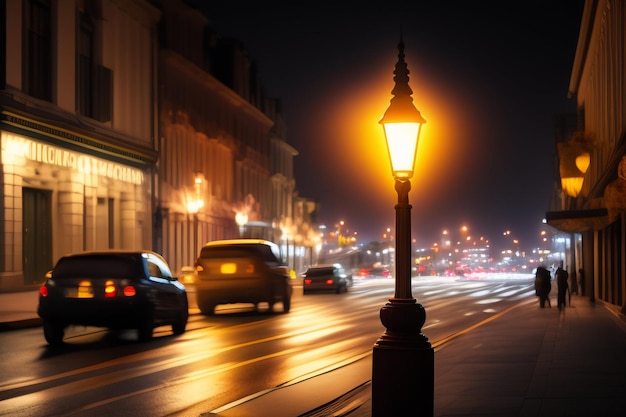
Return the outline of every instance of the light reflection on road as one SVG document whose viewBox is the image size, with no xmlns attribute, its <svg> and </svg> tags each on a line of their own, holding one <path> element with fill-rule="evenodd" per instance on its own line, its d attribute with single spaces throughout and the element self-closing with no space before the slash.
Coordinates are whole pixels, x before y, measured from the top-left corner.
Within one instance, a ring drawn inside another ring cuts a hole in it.
<svg viewBox="0 0 626 417">
<path fill-rule="evenodd" d="M 133 353 L 134 345 L 123 356 L 109 359 L 100 358 L 95 365 L 64 368 L 61 363 L 53 375 L 32 377 L 27 379 L 7 378 L 0 389 L 8 398 L 2 404 L 8 411 L 43 410 L 53 403 L 57 414 L 92 411 L 104 413 L 130 404 L 151 416 L 158 407 L 160 416 L 205 401 L 207 410 L 245 396 L 336 367 L 365 354 L 370 354 L 375 341 L 385 330 L 379 319 L 379 311 L 393 295 L 395 282 L 392 278 L 357 280 L 347 293 L 303 296 L 301 287 L 294 287 L 295 294 L 290 314 L 253 313 L 248 306 L 228 306 L 219 310 L 225 313 L 210 317 L 193 315 L 187 333 L 171 339 L 171 343 L 154 341 L 154 349 L 148 344 L 140 353 Z M 513 276 L 509 279 L 501 275 L 482 280 L 453 277 L 413 277 L 412 294 L 427 310 L 424 334 L 435 344 L 501 313 L 524 298 L 529 302 L 535 300 L 532 276 Z M 89 349 L 81 349 L 81 343 L 88 346 L 92 338 L 102 337 L 88 333 L 71 342 L 74 350 L 58 357 L 60 363 L 69 353 L 89 357 Z M 124 351 L 125 345 L 102 348 L 102 354 L 117 350 Z M 42 365 L 56 363 L 56 357 L 50 357 Z M 151 398 L 155 407 L 150 409 L 148 403 Z"/>
</svg>

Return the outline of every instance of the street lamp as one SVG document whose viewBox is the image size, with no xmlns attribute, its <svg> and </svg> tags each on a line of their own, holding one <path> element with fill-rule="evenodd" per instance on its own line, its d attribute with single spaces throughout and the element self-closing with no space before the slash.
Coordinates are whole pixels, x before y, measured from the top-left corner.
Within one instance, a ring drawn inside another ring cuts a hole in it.
<svg viewBox="0 0 626 417">
<path fill-rule="evenodd" d="M 192 249 L 190 253 L 192 261 L 198 250 L 198 213 L 204 206 L 204 201 L 202 197 L 203 193 L 202 190 L 204 179 L 204 175 L 201 173 L 196 173 L 194 177 L 194 193 L 187 196 L 187 213 L 193 216 L 193 234 Z"/>
<path fill-rule="evenodd" d="M 407 415 L 407 410 L 413 410 L 412 415 L 432 416 L 434 412 L 434 351 L 427 337 L 421 332 L 426 316 L 424 307 L 413 298 L 411 290 L 411 225 L 410 216 L 411 206 L 408 201 L 408 194 L 411 187 L 410 180 L 413 175 L 421 124 L 426 122 L 413 104 L 412 91 L 409 86 L 409 72 L 404 57 L 404 44 L 401 38 L 398 47 L 399 53 L 394 72 L 395 83 L 389 107 L 380 121 L 384 128 L 398 200 L 396 211 L 396 259 L 395 294 L 380 311 L 380 319 L 386 330 L 375 343 L 373 350 L 372 396 L 372 417 Z"/>
<path fill-rule="evenodd" d="M 240 238 L 244 238 L 245 227 L 248 222 L 248 215 L 245 213 L 240 211 L 236 213 L 235 220 L 238 226 L 239 230 L 239 234 Z"/>
</svg>

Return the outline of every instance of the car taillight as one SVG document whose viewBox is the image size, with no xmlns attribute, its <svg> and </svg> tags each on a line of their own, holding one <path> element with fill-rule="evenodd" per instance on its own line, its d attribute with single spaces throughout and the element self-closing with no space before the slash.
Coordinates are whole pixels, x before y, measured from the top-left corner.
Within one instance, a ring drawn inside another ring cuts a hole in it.
<svg viewBox="0 0 626 417">
<path fill-rule="evenodd" d="M 136 290 L 134 286 L 129 285 L 129 286 L 124 287 L 124 288 L 123 292 L 124 296 L 131 297 L 136 295 Z"/>
<path fill-rule="evenodd" d="M 328 285 L 332 285 L 334 284 L 334 280 L 330 279 L 328 279 L 327 281 L 326 279 L 326 284 Z"/>
<path fill-rule="evenodd" d="M 246 273 L 254 273 L 254 265 L 255 264 L 251 263 L 247 265 L 246 269 Z"/>
<path fill-rule="evenodd" d="M 40 287 L 39 292 L 41 296 L 46 297 L 48 296 L 48 289 L 45 285 Z"/>
<path fill-rule="evenodd" d="M 110 280 L 109 280 L 105 282 L 104 293 L 105 298 L 112 298 L 117 296 L 117 288 L 115 285 L 114 281 Z"/>
<path fill-rule="evenodd" d="M 305 279 L 304 282 L 305 285 L 310 285 L 312 282 L 312 280 L 310 279 Z"/>
</svg>

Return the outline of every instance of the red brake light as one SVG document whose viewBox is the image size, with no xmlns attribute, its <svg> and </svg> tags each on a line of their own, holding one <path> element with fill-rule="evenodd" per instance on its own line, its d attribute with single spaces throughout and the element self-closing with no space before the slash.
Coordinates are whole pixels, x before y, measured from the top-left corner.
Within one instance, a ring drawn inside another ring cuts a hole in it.
<svg viewBox="0 0 626 417">
<path fill-rule="evenodd" d="M 326 284 L 328 285 L 332 285 L 334 284 L 334 280 L 330 279 L 328 279 L 327 281 L 326 279 Z"/>
<path fill-rule="evenodd" d="M 105 282 L 104 294 L 105 298 L 112 298 L 116 296 L 117 294 L 117 289 L 114 282 L 111 280 L 109 280 Z"/>
<path fill-rule="evenodd" d="M 48 290 L 46 286 L 45 285 L 40 287 L 39 292 L 41 296 L 46 297 L 48 296 Z"/>
<path fill-rule="evenodd" d="M 131 297 L 136 295 L 136 290 L 134 286 L 126 286 L 123 291 L 124 296 Z"/>
<path fill-rule="evenodd" d="M 305 285 L 310 285 L 312 282 L 312 280 L 310 279 L 305 279 L 304 282 Z"/>
</svg>

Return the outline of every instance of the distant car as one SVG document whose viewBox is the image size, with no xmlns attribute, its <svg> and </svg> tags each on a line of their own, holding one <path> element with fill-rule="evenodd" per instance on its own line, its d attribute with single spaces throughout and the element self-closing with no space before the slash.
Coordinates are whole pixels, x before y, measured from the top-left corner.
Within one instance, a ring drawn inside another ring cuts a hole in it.
<svg viewBox="0 0 626 417">
<path fill-rule="evenodd" d="M 346 271 L 341 264 L 326 264 L 324 265 L 316 265 L 308 268 L 303 275 L 303 293 L 307 294 L 314 291 L 333 291 L 338 294 L 342 292 L 346 292 L 348 287 L 352 285 L 352 275 L 346 272 Z"/>
<path fill-rule="evenodd" d="M 179 281 L 185 285 L 193 285 L 195 281 L 195 268 L 192 266 L 184 266 L 181 268 L 181 272 L 178 277 Z"/>
<path fill-rule="evenodd" d="M 188 302 L 186 288 L 172 274 L 169 266 L 164 258 L 155 252 L 145 251 L 98 251 L 76 253 L 61 257 L 51 271 L 46 275 L 47 279 L 39 291 L 38 315 L 43 319 L 44 338 L 51 345 L 58 345 L 63 342 L 65 327 L 72 325 L 102 327 L 113 329 L 136 329 L 139 341 L 151 340 L 155 326 L 171 325 L 174 334 L 184 334 L 188 318 Z"/>
<path fill-rule="evenodd" d="M 275 303 L 281 302 L 284 314 L 290 311 L 293 288 L 291 284 L 290 272 L 287 266 L 280 261 L 279 247 L 274 243 L 269 241 L 256 239 L 213 240 L 203 246 L 195 263 L 196 273 L 196 280 L 195 284 L 198 306 L 203 315 L 214 315 L 216 305 L 235 303 L 253 303 L 256 309 L 259 303 L 267 302 L 271 311 Z"/>
<path fill-rule="evenodd" d="M 362 278 L 383 277 L 390 277 L 390 270 L 386 267 L 372 267 L 370 268 L 360 268 L 357 273 L 358 276 Z"/>
</svg>

